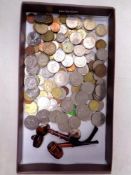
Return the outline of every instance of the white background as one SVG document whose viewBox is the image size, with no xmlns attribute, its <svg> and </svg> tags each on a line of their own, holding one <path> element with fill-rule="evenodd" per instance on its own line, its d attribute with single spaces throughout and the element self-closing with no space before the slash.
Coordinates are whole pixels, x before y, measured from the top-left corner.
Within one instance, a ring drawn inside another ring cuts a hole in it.
<svg viewBox="0 0 131 175">
<path fill-rule="evenodd" d="M 19 35 L 20 13 L 21 0 L 0 0 L 0 132 L 1 136 L 0 145 L 0 175 L 16 175 L 16 158 L 17 136 L 17 112 L 18 90 L 18 64 L 19 42 Z M 124 0 L 93 0 L 70 0 L 69 2 L 65 0 L 65 3 L 92 5 L 107 6 L 111 6 L 115 7 L 116 11 L 116 55 L 115 78 L 115 88 L 114 111 L 114 124 L 113 163 L 112 175 L 131 175 L 131 0 Z M 58 3 L 62 1 L 54 0 L 48 0 L 48 2 Z M 43 1 L 47 2 L 47 0 Z"/>
</svg>

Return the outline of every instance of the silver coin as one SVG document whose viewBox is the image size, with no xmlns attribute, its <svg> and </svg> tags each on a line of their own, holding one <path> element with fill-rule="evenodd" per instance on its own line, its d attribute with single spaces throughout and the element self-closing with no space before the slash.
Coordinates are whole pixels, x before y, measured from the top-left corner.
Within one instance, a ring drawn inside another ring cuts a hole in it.
<svg viewBox="0 0 131 175">
<path fill-rule="evenodd" d="M 83 66 L 85 67 L 81 67 L 77 68 L 77 71 L 82 75 L 86 75 L 89 71 L 89 69 L 87 65 Z"/>
<path fill-rule="evenodd" d="M 30 32 L 27 37 L 27 44 L 31 46 L 37 45 L 40 44 L 41 40 L 41 39 L 40 35 L 36 32 L 32 31 L 34 32 Z"/>
<path fill-rule="evenodd" d="M 74 52 L 76 56 L 83 56 L 85 54 L 86 50 L 84 46 L 82 45 L 77 45 L 75 46 L 74 47 Z"/>
<path fill-rule="evenodd" d="M 42 53 L 39 53 L 37 56 L 38 63 L 40 67 L 44 67 L 48 64 L 49 60 L 49 58 L 46 54 Z"/>
<path fill-rule="evenodd" d="M 49 117 L 49 121 L 55 123 L 56 121 L 56 119 L 57 115 L 61 114 L 61 112 L 57 110 L 53 110 L 55 111 L 50 111 Z"/>
<path fill-rule="evenodd" d="M 84 67 L 86 64 L 86 60 L 85 56 L 77 57 L 79 56 L 74 56 L 74 64 L 78 67 Z"/>
<path fill-rule="evenodd" d="M 39 110 L 46 109 L 48 109 L 50 105 L 50 101 L 49 98 L 45 97 L 39 97 L 37 100 L 37 102 Z"/>
<path fill-rule="evenodd" d="M 31 130 L 32 130 L 36 129 L 39 125 L 39 121 L 38 120 L 35 116 L 31 115 L 28 116 L 24 119 L 24 123 L 25 127 Z"/>
<path fill-rule="evenodd" d="M 61 24 L 60 27 L 60 29 L 58 33 L 61 33 L 66 34 L 68 30 L 67 27 L 63 24 Z"/>
<path fill-rule="evenodd" d="M 62 61 L 62 65 L 65 67 L 70 67 L 73 63 L 73 59 L 72 54 L 66 54 L 65 57 L 66 58 Z"/>
<path fill-rule="evenodd" d="M 83 77 L 79 72 L 75 71 L 76 72 L 72 72 L 70 75 L 69 80 L 70 78 L 70 83 L 75 86 L 77 86 L 81 85 L 83 81 Z"/>
<path fill-rule="evenodd" d="M 71 43 L 75 45 L 80 44 L 82 40 L 82 35 L 78 32 L 73 32 L 72 34 L 71 32 L 70 39 Z"/>
<path fill-rule="evenodd" d="M 26 90 L 27 89 L 33 89 L 39 85 L 39 79 L 37 77 L 33 76 L 28 76 L 25 80 L 24 82 Z"/>
<path fill-rule="evenodd" d="M 31 55 L 26 57 L 24 63 L 26 64 L 24 65 L 30 68 L 32 68 L 36 66 L 37 64 L 37 59 L 35 55 Z"/>
<path fill-rule="evenodd" d="M 91 49 L 95 47 L 95 43 L 96 41 L 94 37 L 90 36 L 89 36 L 85 38 L 83 42 L 84 47 L 88 49 Z"/>
<path fill-rule="evenodd" d="M 95 59 L 95 52 L 91 51 L 91 52 L 86 55 L 85 56 L 88 64 L 90 61 L 94 61 Z"/>
<path fill-rule="evenodd" d="M 54 77 L 54 80 L 57 86 L 64 86 L 68 84 L 69 80 L 69 76 L 67 72 L 63 71 L 60 71 L 56 73 Z"/>
<path fill-rule="evenodd" d="M 108 57 L 108 51 L 106 49 L 102 48 L 101 48 L 97 50 L 96 55 L 96 56 L 99 60 L 106 61 Z"/>
<path fill-rule="evenodd" d="M 49 120 L 49 116 L 50 112 L 48 110 L 44 109 L 42 110 L 40 110 L 36 115 L 37 120 L 38 118 L 39 123 L 46 124 L 44 125 L 48 124 Z"/>
<path fill-rule="evenodd" d="M 38 95 L 39 97 L 40 91 L 41 90 L 37 87 L 36 87 L 32 89 L 28 89 L 25 91 L 28 96 L 32 99 L 34 100 Z"/>
<path fill-rule="evenodd" d="M 48 71 L 52 73 L 55 73 L 59 71 L 60 67 L 59 63 L 55 61 L 50 61 L 47 66 Z"/>
<path fill-rule="evenodd" d="M 60 43 L 64 42 L 65 40 L 65 35 L 62 33 L 57 33 L 56 37 L 56 41 Z"/>
<path fill-rule="evenodd" d="M 65 52 L 60 48 L 59 49 L 58 48 L 53 56 L 54 60 L 58 62 L 62 62 L 64 60 L 65 56 Z"/>
<path fill-rule="evenodd" d="M 80 119 L 78 117 L 74 116 L 72 117 L 70 117 L 69 120 L 69 125 L 71 129 L 75 129 L 79 128 L 79 127 L 81 123 Z"/>
<path fill-rule="evenodd" d="M 81 91 L 77 93 L 75 97 L 75 98 L 77 105 L 83 104 L 87 104 L 86 103 L 89 99 L 89 97 L 87 93 L 82 91 Z"/>
<path fill-rule="evenodd" d="M 68 16 L 66 19 L 66 25 L 71 29 L 76 28 L 78 24 L 78 18 L 74 16 Z"/>
<path fill-rule="evenodd" d="M 27 67 L 26 69 L 28 73 L 28 74 L 33 75 L 38 75 L 40 70 L 40 69 L 39 65 L 34 66 L 36 67 L 31 68 Z"/>
<path fill-rule="evenodd" d="M 91 120 L 92 112 L 88 109 L 87 105 L 79 105 L 77 108 L 77 115 L 80 120 L 84 121 Z"/>
<path fill-rule="evenodd" d="M 62 45 L 62 50 L 63 48 L 64 52 L 68 54 L 68 53 L 72 53 L 74 48 L 73 44 L 69 41 L 67 39 Z"/>
<path fill-rule="evenodd" d="M 54 74 L 48 71 L 47 67 L 45 67 L 41 69 L 41 73 L 44 78 L 49 78 L 53 76 Z"/>
<path fill-rule="evenodd" d="M 91 120 L 92 124 L 98 127 L 104 124 L 106 119 L 105 116 L 102 112 L 95 112 L 92 116 Z"/>
<path fill-rule="evenodd" d="M 88 94 L 92 94 L 94 90 L 95 86 L 95 85 L 90 82 L 86 82 L 82 84 L 81 89 L 82 91 Z"/>
<path fill-rule="evenodd" d="M 71 98 L 66 98 L 62 101 L 61 106 L 64 112 L 67 112 L 65 113 L 72 111 L 73 107 L 73 104 L 71 100 L 69 99 Z"/>
</svg>

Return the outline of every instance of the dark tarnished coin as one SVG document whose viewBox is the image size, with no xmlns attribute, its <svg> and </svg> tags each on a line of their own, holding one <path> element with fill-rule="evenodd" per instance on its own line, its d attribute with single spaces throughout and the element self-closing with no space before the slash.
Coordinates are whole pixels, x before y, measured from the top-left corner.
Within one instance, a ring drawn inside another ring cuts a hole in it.
<svg viewBox="0 0 131 175">
<path fill-rule="evenodd" d="M 27 37 L 27 44 L 30 46 L 32 46 L 40 44 L 41 40 L 41 39 L 40 35 L 36 32 L 32 31 L 34 32 L 30 32 Z"/>
<path fill-rule="evenodd" d="M 97 50 L 96 55 L 97 59 L 104 61 L 106 61 L 108 57 L 108 51 L 106 49 L 102 48 L 101 48 Z"/>
<path fill-rule="evenodd" d="M 105 65 L 104 64 L 100 64 L 96 66 L 94 70 L 94 71 L 97 76 L 102 78 L 103 77 L 106 75 L 107 69 Z"/>
<path fill-rule="evenodd" d="M 41 90 L 37 87 L 36 87 L 32 89 L 28 89 L 24 92 L 28 95 L 28 97 L 34 100 L 38 95 L 39 97 L 40 91 Z"/>
<path fill-rule="evenodd" d="M 50 112 L 48 110 L 44 109 L 40 110 L 36 115 L 37 120 L 38 118 L 39 123 L 46 124 L 44 125 L 48 124 L 49 120 L 49 116 Z"/>
<path fill-rule="evenodd" d="M 69 122 L 70 121 L 65 121 L 67 122 L 59 123 L 58 122 L 58 127 L 60 131 L 68 133 L 70 131 Z"/>
<path fill-rule="evenodd" d="M 92 93 L 94 90 L 95 85 L 92 83 L 90 82 L 86 82 L 82 84 L 81 89 L 82 91 L 88 94 L 92 94 Z"/>
<path fill-rule="evenodd" d="M 24 63 L 26 64 L 24 65 L 30 68 L 32 68 L 36 66 L 37 64 L 37 59 L 35 55 L 31 55 L 26 57 Z"/>
<path fill-rule="evenodd" d="M 48 30 L 45 34 L 41 35 L 41 37 L 43 40 L 43 41 L 47 42 L 55 40 L 54 39 L 54 33 L 50 30 Z"/>
<path fill-rule="evenodd" d="M 79 127 L 81 123 L 80 119 L 78 117 L 74 116 L 75 117 L 70 117 L 69 120 L 69 125 L 71 129 L 75 129 L 79 128 Z"/>
<path fill-rule="evenodd" d="M 28 76 L 24 81 L 24 82 L 26 89 L 33 89 L 38 86 L 39 82 L 38 78 L 34 76 Z"/>
<path fill-rule="evenodd" d="M 33 24 L 35 19 L 35 15 L 31 13 L 27 15 L 26 19 L 28 23 Z"/>
<path fill-rule="evenodd" d="M 50 14 L 43 14 L 45 15 L 41 14 L 38 14 L 37 16 L 36 14 L 35 21 L 39 23 L 51 24 L 53 21 L 53 16 Z"/>
<path fill-rule="evenodd" d="M 106 119 L 104 114 L 101 112 L 97 112 L 93 114 L 91 120 L 92 124 L 98 127 L 104 124 Z"/>
<path fill-rule="evenodd" d="M 53 110 L 55 111 L 50 111 L 49 117 L 49 121 L 55 123 L 56 121 L 56 117 L 59 115 L 61 115 L 61 112 L 57 110 Z"/>
<path fill-rule="evenodd" d="M 49 58 L 46 54 L 42 53 L 41 53 L 37 55 L 38 63 L 38 64 L 40 67 L 44 67 L 48 64 L 49 60 Z"/>
<path fill-rule="evenodd" d="M 102 39 L 98 39 L 100 40 L 97 40 L 95 45 L 96 49 L 105 48 L 106 48 L 106 44 L 107 45 L 105 41 Z"/>
<path fill-rule="evenodd" d="M 75 71 L 76 72 L 71 72 L 70 75 L 69 80 L 70 78 L 70 81 L 73 86 L 77 86 L 81 85 L 83 81 L 83 77 L 79 72 Z"/>
<path fill-rule="evenodd" d="M 40 34 L 45 34 L 48 30 L 48 26 L 45 24 L 34 23 L 34 27 L 33 25 L 35 31 Z"/>
<path fill-rule="evenodd" d="M 99 60 L 95 60 L 97 61 L 94 61 L 93 66 L 93 71 L 97 65 L 102 64 L 103 64 L 103 61 Z"/>
<path fill-rule="evenodd" d="M 45 42 L 42 48 L 44 53 L 45 53 L 50 56 L 54 54 L 56 51 L 56 45 L 52 42 Z"/>
<path fill-rule="evenodd" d="M 39 73 L 40 69 L 39 65 L 37 65 L 32 68 L 27 67 L 26 69 L 28 73 L 28 74 L 33 75 L 37 75 Z"/>
<path fill-rule="evenodd" d="M 62 33 L 57 33 L 56 37 L 56 41 L 61 43 L 65 41 L 65 35 Z"/>
<path fill-rule="evenodd" d="M 31 130 L 33 130 L 37 128 L 39 124 L 39 123 L 38 119 L 34 116 L 32 115 L 27 116 L 24 120 L 24 123 L 25 127 Z"/>
<path fill-rule="evenodd" d="M 60 15 L 59 17 L 60 21 L 62 24 L 66 24 L 66 20 L 67 16 L 65 15 Z"/>
<path fill-rule="evenodd" d="M 89 97 L 87 93 L 88 92 L 85 92 L 81 91 L 77 93 L 75 97 L 76 104 L 78 105 L 82 104 L 86 104 L 86 103 L 89 99 Z"/>
<path fill-rule="evenodd" d="M 70 98 L 66 98 L 62 101 L 61 106 L 63 111 L 67 113 L 68 112 L 70 112 L 73 108 L 73 104 Z"/>
<path fill-rule="evenodd" d="M 97 85 L 95 88 L 94 94 L 93 95 L 96 100 L 103 100 L 105 98 L 106 94 L 106 89 L 105 85 L 101 84 L 102 85 Z"/>
<path fill-rule="evenodd" d="M 90 120 L 92 115 L 92 112 L 88 109 L 87 105 L 82 105 L 82 104 L 78 106 L 77 109 L 77 115 L 80 120 L 85 121 Z"/>
</svg>

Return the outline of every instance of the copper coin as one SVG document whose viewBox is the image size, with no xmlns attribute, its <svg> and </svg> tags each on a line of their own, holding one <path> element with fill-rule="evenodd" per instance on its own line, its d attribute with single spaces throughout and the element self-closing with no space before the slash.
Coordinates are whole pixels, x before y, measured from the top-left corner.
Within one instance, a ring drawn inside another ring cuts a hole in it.
<svg viewBox="0 0 131 175">
<path fill-rule="evenodd" d="M 97 76 L 102 78 L 103 77 L 106 75 L 107 69 L 105 65 L 104 64 L 100 64 L 96 66 L 94 70 L 94 71 Z"/>
<path fill-rule="evenodd" d="M 35 50 L 33 46 L 29 46 L 25 48 L 25 54 L 26 56 L 31 55 L 35 53 Z"/>
<path fill-rule="evenodd" d="M 60 24 L 56 22 L 53 22 L 50 27 L 53 32 L 58 32 L 60 29 Z"/>
<path fill-rule="evenodd" d="M 66 68 L 68 72 L 74 72 L 76 69 L 76 67 L 73 63 L 71 66 Z"/>
<path fill-rule="evenodd" d="M 106 48 L 106 44 L 107 45 L 105 41 L 102 39 L 98 39 L 100 40 L 97 40 L 95 45 L 96 49 L 105 48 Z"/>
</svg>

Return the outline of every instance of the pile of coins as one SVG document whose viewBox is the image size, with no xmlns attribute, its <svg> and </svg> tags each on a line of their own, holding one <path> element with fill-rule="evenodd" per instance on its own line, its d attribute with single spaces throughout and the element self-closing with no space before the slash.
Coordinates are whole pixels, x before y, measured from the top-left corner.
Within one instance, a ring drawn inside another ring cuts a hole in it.
<svg viewBox="0 0 131 175">
<path fill-rule="evenodd" d="M 24 64 L 25 62 L 24 97 L 24 112 L 26 116 L 24 123 L 26 128 L 33 130 L 42 125 L 46 125 L 50 122 L 56 123 L 60 131 L 68 133 L 72 130 L 80 127 L 82 121 L 91 121 L 93 125 L 98 127 L 105 123 L 105 116 L 103 112 L 101 112 L 104 107 L 104 103 L 103 101 L 106 96 L 106 86 L 107 62 L 108 58 L 107 43 L 103 38 L 107 33 L 107 27 L 103 24 L 99 24 L 92 18 L 87 17 L 62 15 L 48 14 L 27 14 L 27 24 L 32 26 L 33 31 L 29 33 L 26 40 L 25 57 Z"/>
</svg>

